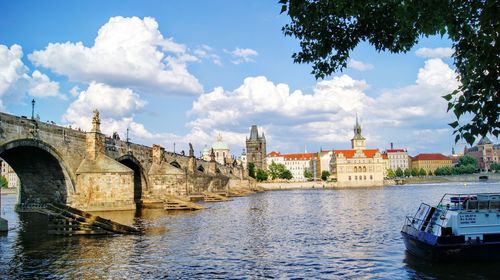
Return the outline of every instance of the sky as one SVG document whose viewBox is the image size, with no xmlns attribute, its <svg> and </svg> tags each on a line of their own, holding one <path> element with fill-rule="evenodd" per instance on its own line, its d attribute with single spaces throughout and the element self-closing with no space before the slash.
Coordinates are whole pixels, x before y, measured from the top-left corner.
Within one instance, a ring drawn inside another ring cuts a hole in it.
<svg viewBox="0 0 500 280">
<path fill-rule="evenodd" d="M 252 124 L 258 125 L 260 132 L 266 132 L 267 150 L 288 153 L 349 148 L 357 113 L 369 147 L 384 150 L 392 143 L 398 148 L 406 148 L 412 156 L 423 151 L 450 154 L 454 143 L 453 131 L 447 124 L 454 120 L 453 115 L 446 112 L 447 104 L 441 97 L 457 88 L 458 84 L 451 57 L 451 41 L 440 36 L 424 38 L 410 51 L 404 54 L 379 53 L 367 43 L 360 44 L 352 53 L 348 68 L 322 80 L 315 80 L 309 64 L 294 64 L 291 55 L 300 49 L 298 39 L 284 36 L 280 28 L 290 21 L 286 15 L 281 15 L 279 1 L 152 1 L 20 1 L 0 0 L 0 110 L 9 114 L 31 116 L 31 99 L 36 101 L 35 112 L 42 120 L 86 130 L 90 129 L 92 110 L 99 109 L 101 117 L 101 130 L 109 135 L 116 131 L 124 139 L 128 128 L 131 141 L 146 145 L 159 144 L 171 151 L 187 150 L 188 144 L 192 142 L 197 153 L 206 145 L 211 146 L 219 133 L 237 157 L 242 152 Z M 456 148 L 461 151 L 465 143 L 461 140 Z"/>
</svg>

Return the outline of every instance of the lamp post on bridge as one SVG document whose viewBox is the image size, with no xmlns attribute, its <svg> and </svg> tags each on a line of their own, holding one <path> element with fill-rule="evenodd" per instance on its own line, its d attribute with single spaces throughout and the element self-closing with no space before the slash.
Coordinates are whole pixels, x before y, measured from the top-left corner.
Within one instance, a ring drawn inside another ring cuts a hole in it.
<svg viewBox="0 0 500 280">
<path fill-rule="evenodd" d="M 31 103 L 32 103 L 32 114 L 31 119 L 34 120 L 34 114 L 35 100 L 33 99 Z"/>
</svg>

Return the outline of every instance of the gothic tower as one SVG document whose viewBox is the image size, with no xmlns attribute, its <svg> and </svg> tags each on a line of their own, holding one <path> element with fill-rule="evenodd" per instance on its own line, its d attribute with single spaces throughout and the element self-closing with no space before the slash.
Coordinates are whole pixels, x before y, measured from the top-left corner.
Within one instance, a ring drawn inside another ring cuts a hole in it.
<svg viewBox="0 0 500 280">
<path fill-rule="evenodd" d="M 357 114 L 356 116 L 356 123 L 354 127 L 354 136 L 351 141 L 352 145 L 352 149 L 362 150 L 366 149 L 366 140 L 361 134 L 361 127 L 359 124 Z"/>
<path fill-rule="evenodd" d="M 262 133 L 262 136 L 259 136 L 257 127 L 256 125 L 252 125 L 250 134 L 250 138 L 247 138 L 246 140 L 247 162 L 250 163 L 250 162 L 254 163 L 256 169 L 260 169 L 267 170 L 266 157 L 266 141 L 264 133 Z"/>
</svg>

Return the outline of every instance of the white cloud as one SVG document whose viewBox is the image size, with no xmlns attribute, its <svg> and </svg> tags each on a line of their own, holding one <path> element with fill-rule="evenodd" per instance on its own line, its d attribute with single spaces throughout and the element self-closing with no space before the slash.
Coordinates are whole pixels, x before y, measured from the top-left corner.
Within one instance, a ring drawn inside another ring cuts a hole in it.
<svg viewBox="0 0 500 280">
<path fill-rule="evenodd" d="M 211 47 L 207 45 L 203 44 L 197 48 L 193 51 L 194 55 L 195 55 L 200 58 L 203 58 L 211 60 L 214 64 L 221 66 L 222 66 L 222 64 L 221 59 L 219 55 L 215 54 L 215 50 Z"/>
<path fill-rule="evenodd" d="M 246 62 L 254 62 L 254 57 L 258 56 L 258 52 L 252 49 L 248 48 L 242 48 L 236 47 L 233 51 L 229 51 L 225 50 L 226 52 L 230 53 L 233 58 L 232 63 L 235 64 L 240 64 Z"/>
<path fill-rule="evenodd" d="M 59 92 L 59 83 L 50 80 L 48 76 L 42 73 L 37 70 L 35 70 L 32 74 L 31 80 L 30 78 L 29 83 L 29 87 L 28 92 L 31 96 L 38 97 L 58 97 L 64 99 L 67 97 Z"/>
<path fill-rule="evenodd" d="M 448 47 L 444 48 L 440 47 L 441 48 L 420 48 L 415 52 L 417 56 L 418 56 L 426 58 L 445 58 L 450 57 L 453 55 L 454 51 L 453 49 Z"/>
<path fill-rule="evenodd" d="M 196 94 L 202 92 L 202 86 L 194 76 L 187 71 L 187 62 L 197 61 L 196 57 L 188 53 L 186 46 L 175 42 L 172 38 L 165 38 L 159 31 L 157 22 L 154 18 L 146 17 L 142 19 L 135 17 L 128 18 L 122 17 L 112 17 L 99 30 L 93 46 L 87 47 L 81 42 L 50 43 L 44 50 L 35 51 L 28 56 L 35 65 L 46 67 L 58 74 L 68 76 L 70 80 L 89 83 L 95 81 L 107 84 L 116 87 L 126 87 L 150 93 L 169 94 L 185 93 Z"/>
<path fill-rule="evenodd" d="M 360 71 L 366 71 L 371 70 L 375 67 L 372 64 L 366 63 L 358 60 L 352 59 L 351 58 L 348 64 L 348 67 Z"/>
<path fill-rule="evenodd" d="M 304 150 L 302 143 L 307 143 L 310 150 L 316 145 L 326 148 L 345 148 L 349 146 L 356 112 L 360 115 L 363 127 L 363 133 L 371 147 L 385 148 L 390 141 L 404 147 L 417 147 L 425 150 L 433 147 L 426 146 L 428 139 L 416 135 L 429 135 L 433 133 L 441 138 L 434 141 L 447 144 L 447 137 L 451 138 L 451 130 L 447 125 L 454 117 L 446 113 L 446 102 L 441 96 L 450 92 L 458 86 L 454 71 L 440 59 L 429 59 L 418 72 L 415 84 L 382 92 L 378 97 L 371 97 L 364 92 L 369 85 L 361 80 L 356 80 L 347 75 L 338 76 L 331 79 L 318 82 L 314 87 L 311 93 L 307 94 L 299 90 L 291 91 L 287 84 L 276 84 L 262 76 L 246 78 L 241 86 L 231 91 L 227 91 L 220 87 L 198 97 L 189 113 L 194 119 L 189 124 L 192 130 L 203 131 L 207 135 L 214 135 L 213 131 L 235 132 L 243 138 L 249 133 L 246 129 L 252 124 L 259 124 L 265 129 L 268 140 L 268 150 L 277 149 L 287 152 L 296 152 Z M 233 147 L 240 148 L 244 146 L 244 140 L 234 142 Z"/>
<path fill-rule="evenodd" d="M 37 70 L 34 71 L 30 77 L 28 68 L 22 61 L 23 54 L 22 47 L 15 44 L 10 47 L 0 44 L 0 108 L 4 109 L 4 99 L 19 99 L 27 93 L 35 97 L 55 97 L 64 98 L 66 97 L 59 92 L 59 83 L 50 80 L 49 77 Z"/>
<path fill-rule="evenodd" d="M 101 83 L 91 82 L 87 89 L 78 93 L 77 99 L 71 103 L 63 116 L 63 120 L 74 126 L 87 130 L 91 129 L 91 123 L 92 113 L 95 108 L 101 112 L 101 118 L 108 123 L 102 128 L 105 133 L 110 134 L 115 131 L 122 132 L 126 130 L 127 126 L 133 122 L 133 116 L 147 104 L 141 97 L 130 89 L 116 88 Z"/>
</svg>

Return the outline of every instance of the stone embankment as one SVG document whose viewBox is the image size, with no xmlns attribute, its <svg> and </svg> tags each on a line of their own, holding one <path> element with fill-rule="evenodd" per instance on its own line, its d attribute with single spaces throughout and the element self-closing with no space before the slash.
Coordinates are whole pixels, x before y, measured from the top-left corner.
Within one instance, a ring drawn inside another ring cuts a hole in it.
<svg viewBox="0 0 500 280">
<path fill-rule="evenodd" d="M 281 190 L 300 189 L 323 188 L 336 188 L 338 183 L 334 182 L 314 181 L 310 181 L 308 182 L 265 182 L 267 183 L 262 182 L 257 184 L 260 188 L 261 187 L 266 190 Z"/>
<path fill-rule="evenodd" d="M 500 173 L 477 173 L 475 174 L 454 175 L 448 176 L 433 176 L 419 177 L 405 178 L 405 184 L 418 184 L 439 183 L 462 182 L 476 182 L 480 181 L 479 176 L 488 176 L 488 181 L 500 181 Z"/>
</svg>

